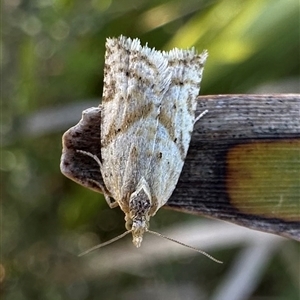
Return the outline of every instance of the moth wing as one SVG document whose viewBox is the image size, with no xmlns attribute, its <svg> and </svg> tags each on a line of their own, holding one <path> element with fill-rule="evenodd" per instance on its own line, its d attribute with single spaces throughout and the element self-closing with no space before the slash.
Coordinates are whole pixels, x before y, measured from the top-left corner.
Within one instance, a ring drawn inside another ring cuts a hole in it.
<svg viewBox="0 0 300 300">
<path fill-rule="evenodd" d="M 104 89 L 103 94 L 101 128 L 101 148 L 102 170 L 103 179 L 106 187 L 116 201 L 122 206 L 126 205 L 126 200 L 135 189 L 141 176 L 150 179 L 150 166 L 155 146 L 158 123 L 158 118 L 162 104 L 162 100 L 170 85 L 170 72 L 168 68 L 168 60 L 162 53 L 146 47 L 142 47 L 138 39 L 133 40 L 122 37 L 115 39 L 108 39 L 106 47 Z"/>
<path fill-rule="evenodd" d="M 205 51 L 201 54 L 196 54 L 194 49 L 188 50 L 183 50 L 175 49 L 165 54 L 168 60 L 169 68 L 172 74 L 171 81 L 169 88 L 162 99 L 161 110 L 158 117 L 159 123 L 157 128 L 157 132 L 153 157 L 151 163 L 149 182 L 153 195 L 156 198 L 158 205 L 157 209 L 168 201 L 177 184 L 188 151 L 195 120 L 195 112 L 197 104 L 197 96 L 199 92 L 202 76 L 204 63 L 207 57 L 207 52 Z"/>
</svg>

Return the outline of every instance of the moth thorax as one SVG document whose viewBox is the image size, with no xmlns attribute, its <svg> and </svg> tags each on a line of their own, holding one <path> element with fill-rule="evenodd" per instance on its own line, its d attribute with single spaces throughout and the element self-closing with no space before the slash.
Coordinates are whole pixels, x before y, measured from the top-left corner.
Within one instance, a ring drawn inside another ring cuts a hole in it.
<svg viewBox="0 0 300 300">
<path fill-rule="evenodd" d="M 140 247 L 143 239 L 144 232 L 148 230 L 149 224 L 149 220 L 150 218 L 149 213 L 151 206 L 151 199 L 149 199 L 149 194 L 145 192 L 143 187 L 132 193 L 129 202 L 129 214 L 125 217 L 126 221 L 126 226 L 125 224 L 127 230 L 131 230 L 133 238 L 133 243 L 136 247 Z"/>
</svg>

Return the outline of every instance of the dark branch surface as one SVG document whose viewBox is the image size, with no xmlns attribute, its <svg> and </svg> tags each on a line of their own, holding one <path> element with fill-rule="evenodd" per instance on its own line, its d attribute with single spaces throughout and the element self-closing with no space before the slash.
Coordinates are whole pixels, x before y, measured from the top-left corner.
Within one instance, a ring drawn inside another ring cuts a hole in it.
<svg viewBox="0 0 300 300">
<path fill-rule="evenodd" d="M 263 150 L 256 160 L 260 160 L 265 154 L 266 160 L 274 142 L 277 148 L 287 153 L 298 153 L 292 165 L 292 178 L 300 178 L 299 170 L 300 154 L 300 95 L 293 94 L 266 95 L 224 95 L 200 96 L 197 110 L 198 114 L 207 109 L 208 113 L 196 123 L 189 150 L 182 173 L 176 188 L 166 207 L 189 213 L 202 215 L 236 223 L 251 228 L 289 237 L 300 241 L 300 221 L 299 210 L 300 186 L 299 179 L 291 188 L 292 192 L 287 194 L 285 185 L 282 193 L 274 188 L 280 183 L 264 181 L 269 178 L 271 174 L 260 174 L 259 182 L 263 182 L 263 195 L 266 191 L 275 190 L 271 196 L 260 196 L 259 191 L 255 185 L 236 191 L 235 186 L 240 186 L 239 177 L 230 173 L 232 163 L 229 159 L 233 148 L 247 146 L 245 150 L 252 154 L 263 145 Z M 101 192 L 95 181 L 103 183 L 98 165 L 88 157 L 84 157 L 76 152 L 77 149 L 88 151 L 100 157 L 100 111 L 97 107 L 86 112 L 80 123 L 66 132 L 63 138 L 63 152 L 61 164 L 61 170 L 66 176 L 88 188 Z M 279 170 L 280 177 L 290 176 L 290 165 Z M 247 165 L 247 157 L 235 155 L 233 160 L 238 159 Z M 249 197 L 249 192 L 255 192 L 257 196 Z M 278 163 L 282 159 L 276 156 L 274 162 Z M 249 160 L 248 166 L 254 162 Z"/>
</svg>

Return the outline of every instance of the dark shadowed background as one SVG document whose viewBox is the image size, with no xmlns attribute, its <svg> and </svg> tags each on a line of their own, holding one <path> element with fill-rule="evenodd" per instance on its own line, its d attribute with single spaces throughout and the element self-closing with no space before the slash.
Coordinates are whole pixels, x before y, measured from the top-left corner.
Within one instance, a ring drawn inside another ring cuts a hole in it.
<svg viewBox="0 0 300 300">
<path fill-rule="evenodd" d="M 205 250 L 225 263 L 219 265 L 196 253 L 151 236 L 145 236 L 145 242 L 139 250 L 135 248 L 128 237 L 89 256 L 78 259 L 78 253 L 100 242 L 116 236 L 124 231 L 124 215 L 119 208 L 111 210 L 101 195 L 75 184 L 60 173 L 61 135 L 80 120 L 82 110 L 100 104 L 102 91 L 105 38 L 121 35 L 135 37 L 157 49 L 168 50 L 174 47 L 187 48 L 193 46 L 200 51 L 207 48 L 209 55 L 204 72 L 201 94 L 281 92 L 299 93 L 299 2 L 295 0 L 214 0 L 156 1 L 144 0 L 115 1 L 111 0 L 4 0 L 2 7 L 2 34 L 1 129 L 2 139 L 1 162 L 1 258 L 0 271 L 1 293 L 6 300 L 40 299 L 145 299 L 299 299 L 299 243 L 242 228 L 238 226 L 163 209 L 151 221 L 151 228 L 181 240 L 190 235 L 189 243 Z M 208 235 L 207 239 L 198 243 L 195 237 Z"/>
</svg>

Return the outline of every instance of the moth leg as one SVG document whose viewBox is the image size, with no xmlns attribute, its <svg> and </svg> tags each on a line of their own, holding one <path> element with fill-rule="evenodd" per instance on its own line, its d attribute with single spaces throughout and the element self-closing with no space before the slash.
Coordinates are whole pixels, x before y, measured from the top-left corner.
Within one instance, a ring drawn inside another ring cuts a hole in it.
<svg viewBox="0 0 300 300">
<path fill-rule="evenodd" d="M 108 205 L 111 209 L 117 207 L 119 205 L 117 201 L 110 197 L 110 196 L 103 187 L 103 194 L 106 201 Z"/>
<path fill-rule="evenodd" d="M 112 198 L 111 198 L 109 194 L 103 185 L 96 181 L 97 180 L 90 179 L 89 181 L 94 183 L 95 184 L 100 188 L 98 189 L 101 189 L 105 199 L 110 208 L 114 208 L 118 206 L 118 202 Z"/>
<path fill-rule="evenodd" d="M 106 198 L 107 194 L 104 194 L 105 199 L 110 208 L 112 209 L 118 206 L 120 204 L 115 200 L 113 199 L 108 196 L 108 198 Z"/>
<path fill-rule="evenodd" d="M 204 111 L 199 115 L 195 118 L 194 122 L 194 126 L 195 125 L 197 121 L 205 115 L 208 111 L 209 110 L 206 110 Z"/>
<path fill-rule="evenodd" d="M 76 152 L 81 153 L 88 156 L 92 158 L 96 161 L 100 168 L 102 168 L 102 164 L 97 156 L 89 152 L 81 150 L 76 150 Z"/>
<path fill-rule="evenodd" d="M 105 187 L 98 182 L 92 179 L 90 181 L 97 185 L 102 191 L 106 201 L 110 208 L 114 208 L 118 206 L 118 202 L 110 197 Z M 99 165 L 101 174 L 102 174 L 102 164 L 97 156 L 89 152 L 81 150 L 76 150 L 76 152 L 78 152 L 88 156 L 94 159 L 97 163 Z"/>
</svg>

